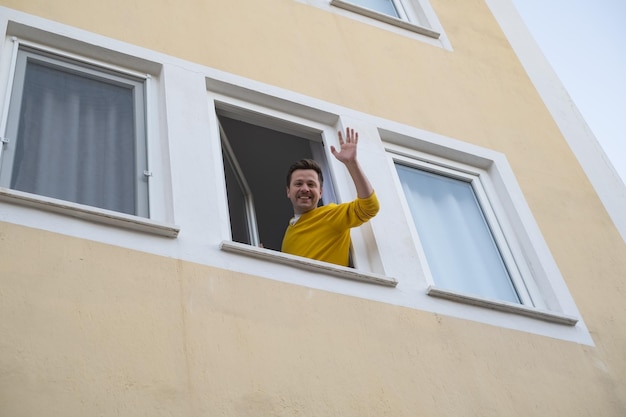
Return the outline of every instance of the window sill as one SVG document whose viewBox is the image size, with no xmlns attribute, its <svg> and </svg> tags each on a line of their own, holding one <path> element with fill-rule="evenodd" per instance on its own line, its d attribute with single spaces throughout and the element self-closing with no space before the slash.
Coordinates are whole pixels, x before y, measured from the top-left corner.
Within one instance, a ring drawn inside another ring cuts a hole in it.
<svg viewBox="0 0 626 417">
<path fill-rule="evenodd" d="M 578 318 L 573 317 L 568 315 L 539 309 L 523 305 L 471 296 L 452 291 L 435 288 L 434 286 L 429 286 L 426 293 L 431 296 L 472 305 L 492 309 L 498 311 L 520 315 L 553 323 L 571 326 L 575 326 L 578 322 Z"/>
<path fill-rule="evenodd" d="M 330 5 L 359 14 L 363 15 L 370 18 L 417 33 L 431 38 L 438 39 L 441 35 L 437 32 L 401 19 L 400 19 L 369 9 L 341 0 L 331 0 Z"/>
<path fill-rule="evenodd" d="M 357 270 L 332 264 L 261 248 L 241 243 L 230 241 L 223 241 L 220 245 L 220 249 L 227 252 L 248 256 L 296 267 L 298 268 L 346 279 L 374 284 L 390 287 L 396 287 L 397 283 L 395 279 L 381 275 Z"/>
<path fill-rule="evenodd" d="M 25 206 L 74 217 L 86 220 L 142 232 L 173 238 L 177 237 L 180 229 L 178 226 L 162 223 L 152 220 L 130 215 L 51 198 L 4 188 L 0 188 L 0 201 Z"/>
</svg>

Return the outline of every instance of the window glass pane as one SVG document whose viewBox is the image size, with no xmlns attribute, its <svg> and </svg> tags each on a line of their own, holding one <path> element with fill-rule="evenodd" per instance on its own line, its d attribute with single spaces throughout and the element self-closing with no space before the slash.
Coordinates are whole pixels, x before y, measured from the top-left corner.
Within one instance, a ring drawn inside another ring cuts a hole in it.
<svg viewBox="0 0 626 417">
<path fill-rule="evenodd" d="M 518 297 L 503 261 L 470 183 L 398 164 L 395 165 L 434 280 L 437 287 L 473 295 L 519 303 Z"/>
<path fill-rule="evenodd" d="M 231 227 L 232 240 L 241 243 L 252 244 L 249 230 L 250 226 L 246 208 L 248 204 L 245 192 L 239 180 L 232 163 L 231 159 L 224 152 L 223 154 L 226 186 L 227 190 L 227 195 Z"/>
<path fill-rule="evenodd" d="M 362 7 L 377 11 L 381 13 L 389 15 L 395 17 L 400 17 L 394 5 L 392 0 L 349 0 L 349 1 Z"/>
<path fill-rule="evenodd" d="M 147 181 L 142 175 L 145 165 L 143 90 L 141 83 L 93 69 L 84 69 L 73 64 L 28 52 L 20 52 L 16 66 L 15 85 L 11 103 L 7 133 L 12 139 L 3 153 L 1 183 L 13 189 L 129 214 L 147 215 Z"/>
</svg>

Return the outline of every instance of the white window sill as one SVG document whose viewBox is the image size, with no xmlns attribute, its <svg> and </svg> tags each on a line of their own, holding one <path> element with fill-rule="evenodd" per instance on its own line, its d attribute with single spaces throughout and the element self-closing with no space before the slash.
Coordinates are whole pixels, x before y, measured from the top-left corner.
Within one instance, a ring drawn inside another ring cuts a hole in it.
<svg viewBox="0 0 626 417">
<path fill-rule="evenodd" d="M 397 283 L 396 279 L 368 272 L 360 271 L 350 268 L 283 253 L 232 241 L 223 241 L 220 246 L 221 250 L 228 252 L 266 260 L 316 272 L 341 278 L 385 286 L 390 287 L 396 287 Z"/>
<path fill-rule="evenodd" d="M 352 3 L 341 0 L 331 0 L 330 5 L 359 14 L 397 27 L 435 39 L 439 39 L 441 35 L 437 32 L 432 30 L 382 13 L 356 5 Z"/>
<path fill-rule="evenodd" d="M 474 296 L 470 296 L 456 292 L 447 290 L 439 289 L 433 286 L 429 286 L 427 290 L 427 295 L 449 300 L 491 309 L 493 310 L 516 314 L 553 323 L 571 326 L 575 326 L 578 322 L 578 318 L 564 314 L 535 308 L 519 304 L 516 304 L 503 301 L 492 300 Z"/>
<path fill-rule="evenodd" d="M 180 229 L 178 226 L 163 223 L 153 220 L 126 214 L 65 201 L 32 194 L 4 188 L 0 188 L 0 201 L 30 207 L 74 217 L 86 220 L 142 232 L 173 238 L 177 237 Z"/>
</svg>

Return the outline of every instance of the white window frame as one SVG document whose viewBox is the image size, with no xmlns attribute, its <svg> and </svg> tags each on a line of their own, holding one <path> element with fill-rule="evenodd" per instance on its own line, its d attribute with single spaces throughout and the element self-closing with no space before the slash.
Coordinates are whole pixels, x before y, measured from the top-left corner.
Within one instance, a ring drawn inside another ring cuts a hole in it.
<svg viewBox="0 0 626 417">
<path fill-rule="evenodd" d="M 390 166 L 394 168 L 396 190 L 401 197 L 402 210 L 410 226 L 410 233 L 421 262 L 422 278 L 425 284 L 425 293 L 429 296 L 538 319 L 548 322 L 570 326 L 574 326 L 579 322 L 578 314 L 565 310 L 559 296 L 552 285 L 553 280 L 547 274 L 547 268 L 553 269 L 551 257 L 540 251 L 540 241 L 532 242 L 527 230 L 534 227 L 528 212 L 523 216 L 513 211 L 513 201 L 509 201 L 508 208 L 505 200 L 514 186 L 510 179 L 506 184 L 504 176 L 498 174 L 500 170 L 509 170 L 508 163 L 496 154 L 488 155 L 494 159 L 486 159 L 470 154 L 465 154 L 445 149 L 439 154 L 420 150 L 421 146 L 405 146 L 410 143 L 421 143 L 414 138 L 408 138 L 386 131 L 383 136 Z M 413 167 L 470 182 L 498 245 L 520 298 L 521 304 L 485 298 L 437 287 L 428 266 L 425 254 L 407 202 L 395 169 L 395 162 L 400 162 Z M 433 143 L 423 147 L 433 149 Z M 542 262 L 546 265 L 537 265 Z"/>
<path fill-rule="evenodd" d="M 244 175 L 231 145 L 227 134 L 224 130 L 222 126 L 218 121 L 220 132 L 221 144 L 225 161 L 224 163 L 229 165 L 234 175 L 240 192 L 244 201 L 244 210 L 247 221 L 246 227 L 248 236 L 250 241 L 250 245 L 255 246 L 260 246 L 260 240 L 252 191 Z"/>
<path fill-rule="evenodd" d="M 159 147 L 150 145 L 159 136 L 155 127 L 158 122 L 155 116 L 156 108 L 155 85 L 151 74 L 72 51 L 74 46 L 78 49 L 84 48 L 83 42 L 65 39 L 57 44 L 55 35 L 43 33 L 36 29 L 17 24 L 9 25 L 18 33 L 34 34 L 27 39 L 8 34 L 3 45 L 3 53 L 0 62 L 0 74 L 3 90 L 2 112 L 0 117 L 0 132 L 4 144 L 0 148 L 0 158 L 6 145 L 11 139 L 6 137 L 10 104 L 12 97 L 12 91 L 19 51 L 23 47 L 36 53 L 47 54 L 106 72 L 110 71 L 143 80 L 144 99 L 143 114 L 145 125 L 145 147 L 146 169 L 144 173 L 148 183 L 145 212 L 149 213 L 149 217 L 128 214 L 38 195 L 0 187 L 0 200 L 6 202 L 118 227 L 169 237 L 177 237 L 180 228 L 171 222 L 171 211 L 164 200 L 165 174 L 161 161 L 161 153 Z M 103 52 L 103 56 L 111 57 L 111 52 Z M 93 48 L 91 52 L 98 52 L 100 48 Z"/>
<path fill-rule="evenodd" d="M 398 15 L 394 17 L 397 17 L 403 20 L 409 20 L 405 7 L 402 0 L 389 0 L 393 8 L 396 12 L 397 14 Z M 359 0 L 348 0 L 348 2 L 362 7 L 366 7 L 367 6 L 362 6 L 359 4 Z M 335 0 L 331 0 L 331 5 L 332 3 Z M 375 10 L 377 9 L 372 9 Z"/>
<path fill-rule="evenodd" d="M 336 142 L 337 131 L 344 128 L 339 115 L 330 115 L 315 111 L 301 114 L 288 103 L 276 98 L 254 93 L 245 100 L 236 97 L 238 92 L 235 87 L 231 96 L 208 90 L 211 123 L 215 128 L 212 133 L 213 140 L 217 140 L 221 143 L 219 132 L 220 128 L 218 114 L 245 118 L 247 122 L 298 136 L 315 140 L 321 136 L 325 153 L 324 157 L 330 172 L 324 179 L 326 187 L 332 186 L 338 199 L 342 201 L 349 201 L 357 197 L 345 183 L 352 183 L 342 164 L 331 157 L 330 145 L 339 146 Z M 371 255 L 362 250 L 367 245 L 363 241 L 363 236 L 355 229 L 351 232 L 353 249 L 352 256 L 355 268 L 349 268 L 257 247 L 232 241 L 229 222 L 222 229 L 223 238 L 219 248 L 224 251 L 253 258 L 266 260 L 346 279 L 392 287 L 397 286 L 397 280 L 374 271 Z M 228 213 L 228 203 L 224 176 L 222 173 L 220 187 L 222 191 L 218 197 L 221 201 L 222 208 L 221 212 Z M 221 157 L 211 159 L 223 172 L 223 161 Z"/>
<path fill-rule="evenodd" d="M 504 227 L 502 217 L 497 215 L 494 206 L 497 197 L 488 194 L 487 189 L 492 189 L 488 183 L 489 179 L 487 174 L 484 170 L 451 161 L 446 165 L 440 165 L 421 158 L 410 157 L 403 153 L 393 149 L 387 149 L 392 156 L 394 163 L 400 163 L 411 168 L 425 171 L 441 176 L 460 180 L 470 185 L 478 202 L 483 215 L 498 249 L 502 260 L 506 266 L 510 278 L 522 305 L 545 308 L 545 303 L 537 289 L 532 275 L 523 259 L 519 259 L 519 250 L 517 257 L 509 243 L 510 239 L 505 234 L 504 229 L 510 230 L 510 227 Z M 431 283 L 429 292 L 434 294 L 442 294 L 443 290 L 438 289 L 430 273 L 427 277 Z M 417 239 L 416 244 L 420 246 L 420 251 L 423 251 L 419 236 L 411 215 L 408 220 Z"/>
<path fill-rule="evenodd" d="M 400 18 L 361 6 L 349 0 L 295 0 L 321 9 L 399 34 L 411 37 L 429 44 L 451 50 L 451 45 L 433 9 L 428 0 L 392 0 L 399 14 Z"/>
<path fill-rule="evenodd" d="M 394 7 L 398 13 L 399 17 L 392 16 L 378 11 L 361 6 L 349 0 L 331 0 L 329 5 L 352 12 L 392 25 L 438 40 L 442 33 L 431 29 L 428 20 L 419 3 L 417 0 L 392 0 Z"/>
<path fill-rule="evenodd" d="M 5 108 L 13 108 L 12 116 L 2 118 L 2 125 L 6 133 L 0 151 L 0 185 L 9 189 L 15 158 L 17 128 L 22 112 L 18 103 L 22 102 L 26 71 L 30 62 L 51 67 L 66 74 L 79 74 L 83 77 L 93 78 L 124 86 L 128 88 L 132 86 L 132 93 L 134 121 L 135 149 L 135 170 L 134 175 L 135 189 L 133 205 L 136 211 L 133 215 L 149 218 L 148 193 L 148 181 L 150 173 L 147 167 L 147 160 L 145 118 L 145 90 L 148 79 L 145 74 L 132 74 L 127 71 L 107 71 L 101 66 L 88 65 L 83 61 L 68 59 L 66 54 L 62 55 L 50 53 L 48 48 L 42 49 L 24 42 L 19 42 L 16 65 L 13 74 L 14 83 L 11 90 L 12 97 L 9 104 Z M 14 132 L 9 132 L 9 126 L 13 128 Z"/>
</svg>

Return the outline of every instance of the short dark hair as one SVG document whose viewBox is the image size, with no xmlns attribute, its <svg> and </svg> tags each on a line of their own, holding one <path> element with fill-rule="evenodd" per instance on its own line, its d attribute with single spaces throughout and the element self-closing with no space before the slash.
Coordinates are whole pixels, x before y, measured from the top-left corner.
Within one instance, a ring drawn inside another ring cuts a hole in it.
<svg viewBox="0 0 626 417">
<path fill-rule="evenodd" d="M 318 175 L 319 183 L 321 188 L 323 184 L 323 177 L 322 170 L 319 164 L 315 161 L 311 159 L 303 159 L 298 161 L 291 165 L 288 171 L 286 179 L 286 184 L 289 188 L 291 181 L 292 173 L 297 170 L 303 170 L 310 169 L 315 171 Z"/>
</svg>

